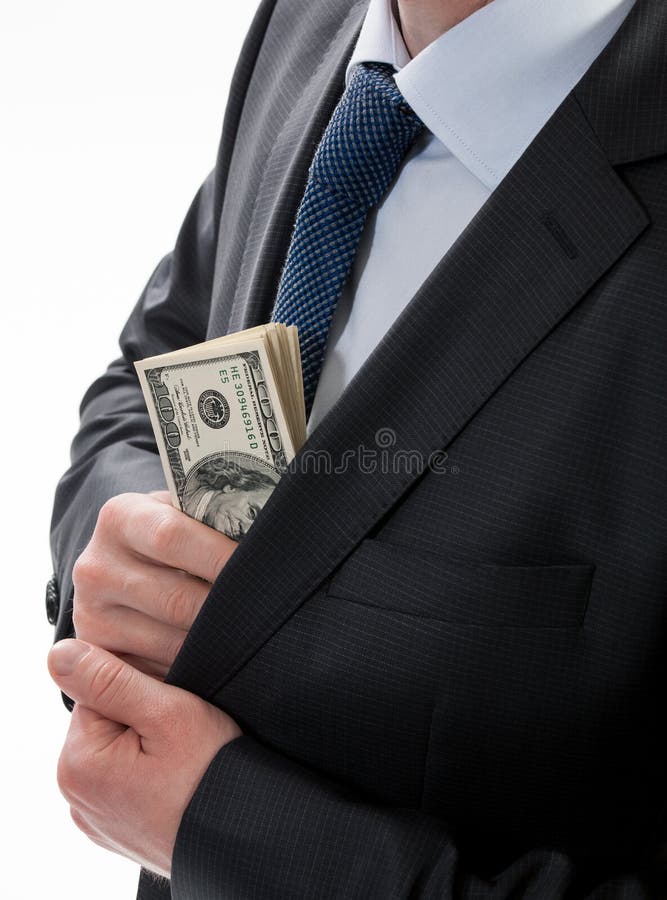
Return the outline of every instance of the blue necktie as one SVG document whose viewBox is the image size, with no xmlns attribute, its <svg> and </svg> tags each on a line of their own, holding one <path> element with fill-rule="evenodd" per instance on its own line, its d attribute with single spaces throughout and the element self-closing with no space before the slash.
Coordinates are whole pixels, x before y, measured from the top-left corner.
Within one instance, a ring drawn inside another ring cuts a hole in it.
<svg viewBox="0 0 667 900">
<path fill-rule="evenodd" d="M 422 124 L 396 86 L 389 65 L 362 64 L 355 67 L 349 83 L 335 110 L 314 156 L 305 191 L 298 213 L 271 321 L 298 326 L 307 415 L 310 411 L 321 369 L 330 326 L 336 305 L 352 265 L 368 212 L 379 203 L 391 184 L 405 155 L 422 129 Z"/>
</svg>

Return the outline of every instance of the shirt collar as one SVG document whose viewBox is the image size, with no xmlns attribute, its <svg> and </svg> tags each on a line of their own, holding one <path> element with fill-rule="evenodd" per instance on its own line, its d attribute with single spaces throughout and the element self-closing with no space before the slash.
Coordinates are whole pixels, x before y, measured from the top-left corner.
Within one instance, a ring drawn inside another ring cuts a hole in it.
<svg viewBox="0 0 667 900">
<path fill-rule="evenodd" d="M 494 0 L 463 20 L 411 60 L 393 15 L 391 0 L 370 0 L 368 12 L 346 74 L 359 62 L 374 61 L 391 64 L 398 71 L 394 78 L 403 95 L 426 126 L 471 172 L 491 190 L 497 186 L 612 37 L 636 0 L 509 0 Z"/>
<path fill-rule="evenodd" d="M 346 83 L 349 82 L 351 71 L 357 64 L 364 62 L 374 62 L 390 64 L 398 71 L 410 62 L 410 57 L 392 11 L 392 0 L 370 0 L 370 4 L 356 45 L 346 71 Z"/>
</svg>

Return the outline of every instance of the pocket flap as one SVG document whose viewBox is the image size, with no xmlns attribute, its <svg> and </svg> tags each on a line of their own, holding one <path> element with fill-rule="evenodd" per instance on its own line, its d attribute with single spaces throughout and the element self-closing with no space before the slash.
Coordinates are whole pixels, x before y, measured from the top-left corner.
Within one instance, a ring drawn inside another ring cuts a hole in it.
<svg viewBox="0 0 667 900">
<path fill-rule="evenodd" d="M 381 541 L 366 539 L 348 558 L 334 575 L 327 588 L 327 596 L 336 597 L 371 606 L 413 615 L 472 625 L 527 627 L 570 627 L 583 624 L 594 571 L 593 564 L 578 563 L 538 566 L 514 566 L 466 563 L 444 559 L 434 553 L 413 550 Z"/>
</svg>

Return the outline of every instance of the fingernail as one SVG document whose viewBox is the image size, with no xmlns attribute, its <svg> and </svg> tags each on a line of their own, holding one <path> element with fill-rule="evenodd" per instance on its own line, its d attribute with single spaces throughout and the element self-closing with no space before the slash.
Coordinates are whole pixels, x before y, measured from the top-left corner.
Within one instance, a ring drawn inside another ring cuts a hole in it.
<svg viewBox="0 0 667 900">
<path fill-rule="evenodd" d="M 50 668 L 55 675 L 65 676 L 70 675 L 78 663 L 91 649 L 90 645 L 84 642 L 73 639 L 65 639 L 55 644 L 52 648 L 49 655 Z"/>
</svg>

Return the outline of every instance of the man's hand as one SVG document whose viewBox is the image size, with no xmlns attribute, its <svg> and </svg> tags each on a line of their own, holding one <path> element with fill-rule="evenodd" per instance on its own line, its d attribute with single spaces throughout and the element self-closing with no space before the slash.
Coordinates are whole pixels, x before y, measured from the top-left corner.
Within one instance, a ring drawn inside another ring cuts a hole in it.
<svg viewBox="0 0 667 900">
<path fill-rule="evenodd" d="M 143 672 L 163 679 L 174 660 L 215 579 L 237 546 L 236 542 L 173 508 L 167 492 L 151 494 L 123 494 L 110 499 L 100 511 L 93 536 L 73 568 L 74 596 L 73 620 L 77 637 L 113 652 Z"/>
<path fill-rule="evenodd" d="M 49 672 L 63 692 L 77 701 L 58 767 L 58 783 L 71 808 L 72 817 L 77 826 L 97 844 L 136 861 L 160 875 L 170 877 L 172 855 L 179 824 L 192 795 L 217 751 L 242 733 L 234 721 L 223 712 L 190 693 L 152 679 L 106 651 L 77 640 L 63 640 L 50 649 Z"/>
</svg>

